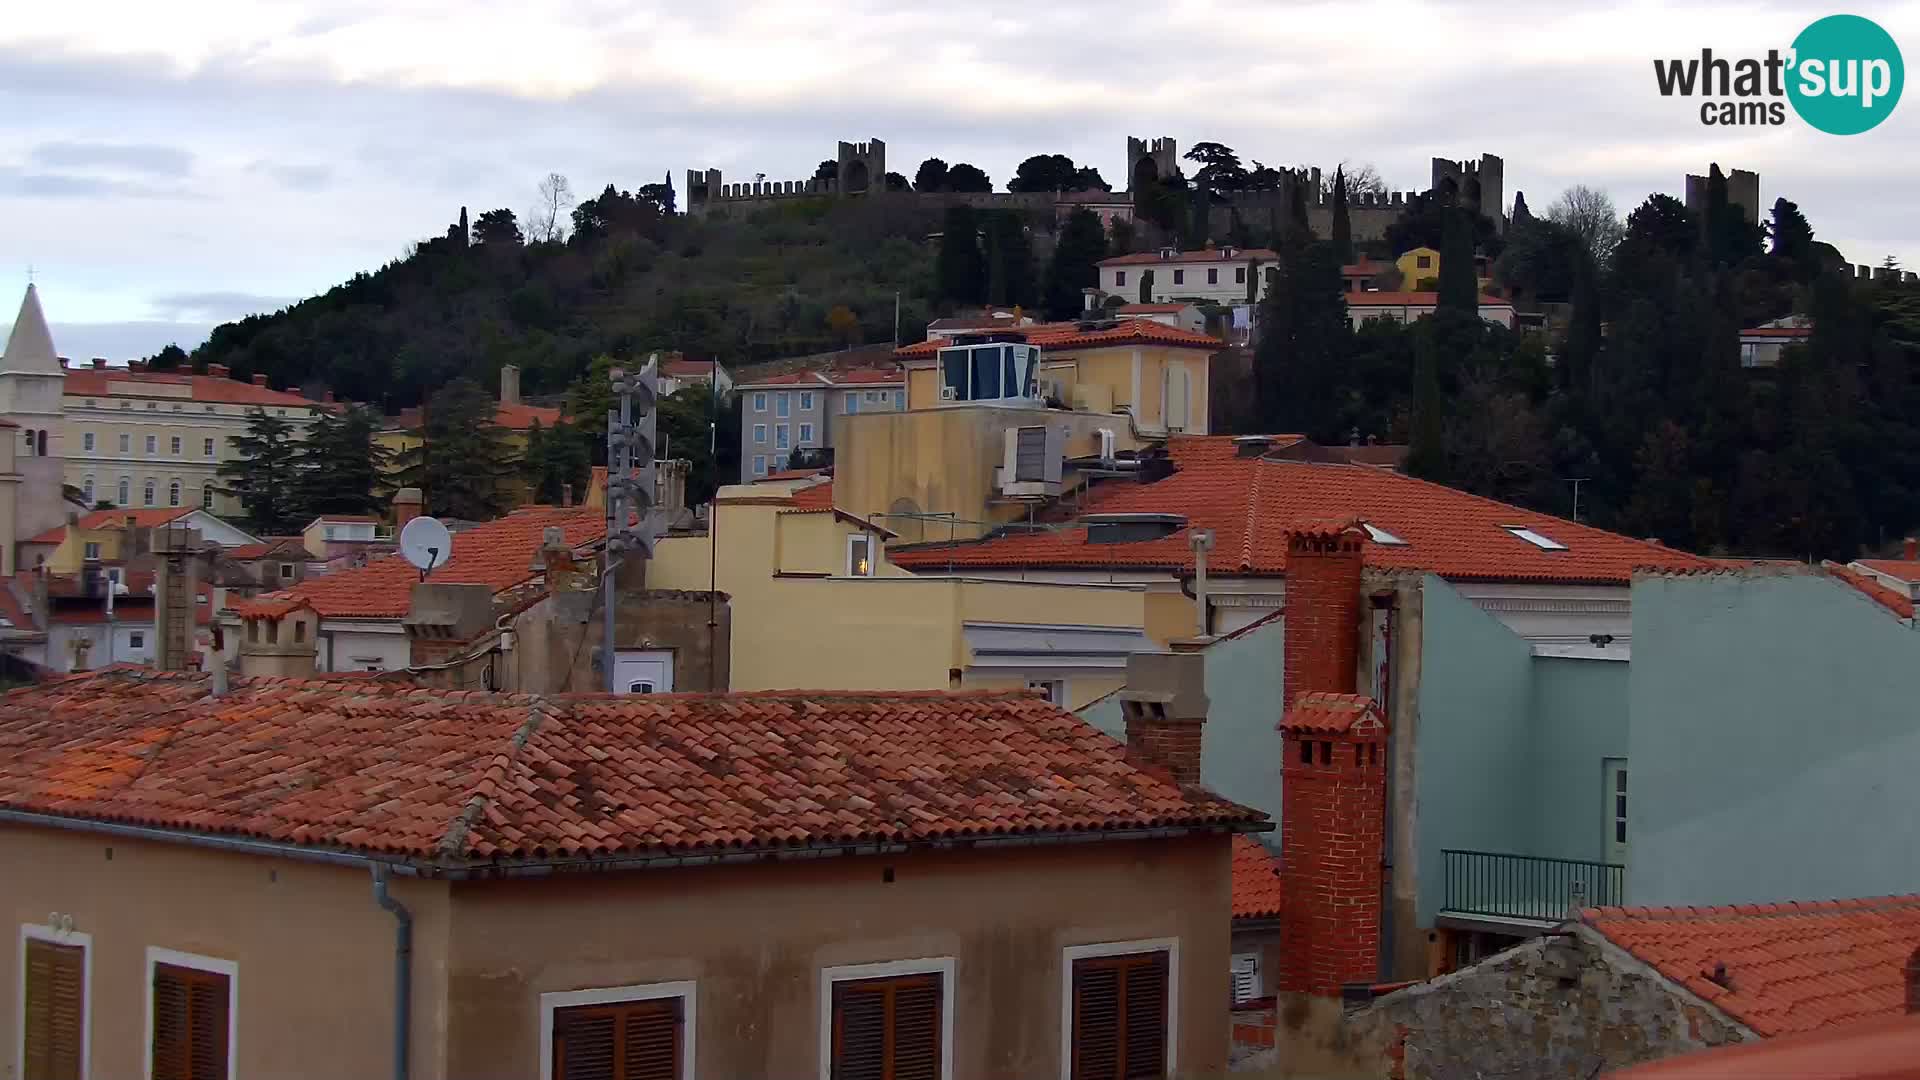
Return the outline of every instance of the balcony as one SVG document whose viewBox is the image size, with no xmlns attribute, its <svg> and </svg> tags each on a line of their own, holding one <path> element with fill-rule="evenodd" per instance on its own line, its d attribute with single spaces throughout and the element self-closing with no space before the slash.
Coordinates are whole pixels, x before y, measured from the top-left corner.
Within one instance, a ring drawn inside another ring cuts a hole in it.
<svg viewBox="0 0 1920 1080">
<path fill-rule="evenodd" d="M 1567 918 L 1571 911 L 1583 907 L 1621 905 L 1624 901 L 1625 869 L 1624 865 L 1487 852 L 1443 849 L 1444 900 L 1441 915 L 1463 916 L 1470 919 L 1556 924 Z"/>
</svg>

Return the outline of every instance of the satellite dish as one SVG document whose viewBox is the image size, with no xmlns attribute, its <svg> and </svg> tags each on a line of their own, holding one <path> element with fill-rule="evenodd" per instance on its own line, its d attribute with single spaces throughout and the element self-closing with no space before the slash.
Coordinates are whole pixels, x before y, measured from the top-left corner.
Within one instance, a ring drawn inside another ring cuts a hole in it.
<svg viewBox="0 0 1920 1080">
<path fill-rule="evenodd" d="M 420 516 L 411 520 L 402 528 L 399 540 L 400 552 L 409 563 L 419 569 L 424 580 L 431 570 L 445 565 L 451 555 L 451 534 L 444 524 L 434 517 Z"/>
</svg>

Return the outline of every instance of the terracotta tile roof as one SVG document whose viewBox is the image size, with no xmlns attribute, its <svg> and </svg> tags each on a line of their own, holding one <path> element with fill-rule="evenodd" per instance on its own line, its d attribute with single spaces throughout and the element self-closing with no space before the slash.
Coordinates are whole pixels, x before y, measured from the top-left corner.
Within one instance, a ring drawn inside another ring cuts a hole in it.
<svg viewBox="0 0 1920 1080">
<path fill-rule="evenodd" d="M 239 561 L 248 561 L 265 558 L 276 554 L 295 555 L 305 558 L 306 554 L 301 537 L 281 537 L 268 539 L 262 543 L 243 545 L 226 549 L 221 553 L 227 558 Z"/>
<path fill-rule="evenodd" d="M 1822 564 L 1824 570 L 1839 581 L 1857 590 L 1898 617 L 1904 619 L 1913 619 L 1915 615 L 1915 604 L 1912 598 L 1897 591 L 1865 573 L 1831 562 L 1827 562 Z"/>
<path fill-rule="evenodd" d="M 1226 346 L 1219 339 L 1198 332 L 1138 319 L 1127 319 L 1108 329 L 1080 330 L 1077 323 L 1044 324 L 1004 331 L 1044 350 L 1142 344 L 1152 344 L 1220 350 Z M 903 359 L 932 358 L 943 348 L 952 345 L 948 340 L 931 339 L 900 348 L 895 354 Z"/>
<path fill-rule="evenodd" d="M 523 404 L 497 406 L 494 420 L 495 425 L 503 429 L 520 431 L 530 429 L 536 421 L 544 428 L 551 428 L 563 418 L 563 409 Z"/>
<path fill-rule="evenodd" d="M 0 620 L 14 629 L 31 631 L 36 627 L 28 608 L 29 598 L 34 594 L 35 584 L 31 571 L 20 571 L 11 579 L 0 578 Z"/>
<path fill-rule="evenodd" d="M 1715 564 L 1695 555 L 1490 500 L 1371 466 L 1239 457 L 1231 436 L 1177 436 L 1167 442 L 1176 473 L 1151 485 L 1125 480 L 1096 485 L 1089 493 L 1083 513 L 1176 513 L 1215 533 L 1209 572 L 1225 575 L 1278 575 L 1286 572 L 1286 525 L 1308 517 L 1355 517 L 1405 541 L 1405 545 L 1365 544 L 1365 559 L 1372 568 L 1429 571 L 1456 580 L 1629 584 L 1635 569 L 1712 570 Z M 1063 569 L 1192 569 L 1192 553 L 1185 530 L 1151 541 L 1089 545 L 1083 525 L 953 545 L 927 544 L 889 550 L 889 561 L 906 568 L 1045 567 Z M 1568 547 L 1565 551 L 1544 551 L 1506 531 L 1508 525 L 1530 527 Z"/>
<path fill-rule="evenodd" d="M 1920 583 L 1920 561 L 1889 559 L 1871 559 L 1867 560 L 1857 560 L 1857 564 L 1882 574 L 1910 583 Z"/>
<path fill-rule="evenodd" d="M 1344 734 L 1360 726 L 1363 730 L 1382 727 L 1384 721 L 1376 704 L 1368 695 L 1325 692 L 1308 692 L 1297 696 L 1292 707 L 1284 714 L 1278 726 L 1280 730 L 1314 733 Z"/>
<path fill-rule="evenodd" d="M 1029 692 L 782 692 L 721 695 L 537 696 L 437 690 L 398 680 L 236 678 L 227 696 L 211 698 L 206 675 L 124 669 L 54 681 L 0 697 L 0 806 L 24 811 L 394 855 L 444 867 L 528 859 L 537 861 L 1190 826 L 1244 829 L 1265 816 L 1199 790 L 1181 788 L 1127 763 L 1120 743 Z"/>
<path fill-rule="evenodd" d="M 1279 859 L 1264 845 L 1248 835 L 1235 835 L 1232 840 L 1232 885 L 1231 889 L 1232 917 L 1237 918 L 1270 918 L 1280 916 L 1282 895 Z"/>
<path fill-rule="evenodd" d="M 1208 248 L 1199 250 L 1177 252 L 1170 258 L 1163 257 L 1158 251 L 1133 253 L 1107 258 L 1097 264 L 1102 267 L 1117 266 L 1147 265 L 1167 263 L 1222 262 L 1244 262 L 1250 259 L 1273 261 L 1278 259 L 1277 253 L 1269 249 L 1251 248 L 1235 248 L 1229 256 L 1223 249 Z"/>
<path fill-rule="evenodd" d="M 1764 1037 L 1806 1031 L 1903 1011 L 1905 965 L 1920 943 L 1920 894 L 1856 900 L 1692 908 L 1603 908 L 1582 910 L 1578 920 Z M 1724 968 L 1722 982 L 1714 973 Z"/>
<path fill-rule="evenodd" d="M 1032 322 L 1031 316 L 1023 312 L 1017 319 L 1013 311 L 1008 309 L 998 312 L 944 317 L 931 321 L 927 327 L 929 331 L 946 331 L 1011 329 L 1023 324 Z"/>
<path fill-rule="evenodd" d="M 852 370 L 828 373 L 828 378 L 835 386 L 868 385 L 904 385 L 906 376 L 902 369 L 861 368 Z"/>
<path fill-rule="evenodd" d="M 1115 309 L 1116 313 L 1124 315 L 1145 314 L 1175 314 L 1183 312 L 1192 305 L 1177 303 L 1131 303 L 1122 305 Z"/>
<path fill-rule="evenodd" d="M 905 385 L 905 373 L 897 368 L 862 367 L 844 370 L 803 370 L 761 377 L 750 383 L 737 384 L 736 389 L 776 388 L 794 386 L 802 388 L 829 387 L 852 385 Z"/>
<path fill-rule="evenodd" d="M 795 508 L 823 510 L 833 508 L 834 483 L 829 479 L 828 481 L 799 489 L 794 492 L 792 497 Z"/>
<path fill-rule="evenodd" d="M 665 360 L 660 366 L 660 373 L 682 379 L 709 377 L 713 372 L 715 365 L 708 361 L 689 360 L 681 358 Z"/>
<path fill-rule="evenodd" d="M 1431 291 L 1367 291 L 1342 294 L 1349 307 L 1395 306 L 1437 306 L 1439 293 Z M 1483 294 L 1477 299 L 1480 306 L 1512 307 L 1512 300 Z"/>
<path fill-rule="evenodd" d="M 236 404 L 277 405 L 310 409 L 322 407 L 320 403 L 309 400 L 296 393 L 256 385 L 251 382 L 231 378 L 170 372 L 136 372 L 123 368 L 81 368 L 67 368 L 63 394 L 68 397 L 139 396 L 139 391 L 129 394 L 110 388 L 110 384 L 134 384 L 144 387 L 190 388 L 189 399 L 167 394 L 167 399 L 205 404 Z"/>
<path fill-rule="evenodd" d="M 770 483 L 805 479 L 820 475 L 823 470 L 816 468 L 788 469 L 772 472 L 763 477 L 757 478 L 752 482 L 755 484 Z"/>
<path fill-rule="evenodd" d="M 546 527 L 562 527 L 566 542 L 576 548 L 598 542 L 604 535 L 604 511 L 590 508 L 527 507 L 501 518 L 455 535 L 451 560 L 433 571 L 434 582 L 486 584 L 500 592 L 533 578 L 538 573 L 532 567 Z M 386 619 L 404 617 L 410 602 L 412 585 L 419 581 L 419 571 L 397 554 L 372 560 L 362 568 L 339 571 L 304 582 L 291 589 L 267 594 L 232 606 L 242 616 L 268 613 L 270 605 L 293 598 L 305 598 L 322 618 Z"/>
<path fill-rule="evenodd" d="M 369 515 L 335 514 L 323 514 L 314 519 L 305 527 L 311 529 L 313 525 L 325 523 L 342 524 L 379 524 L 382 519 Z"/>
<path fill-rule="evenodd" d="M 1896 1015 L 1673 1057 L 1607 1073 L 1604 1080 L 1727 1080 L 1734 1077 L 1774 1080 L 1920 1080 L 1920 1016 Z"/>
<path fill-rule="evenodd" d="M 1396 264 L 1392 262 L 1386 262 L 1374 261 L 1369 258 L 1364 257 L 1355 263 L 1343 265 L 1340 272 L 1343 277 L 1369 277 L 1380 273 L 1387 268 Z"/>
<path fill-rule="evenodd" d="M 820 387 L 829 386 L 830 382 L 822 372 L 809 370 L 791 372 L 760 377 L 749 383 L 736 384 L 736 390 L 743 389 L 749 390 L 764 387 L 776 387 L 797 386 Z"/>
<path fill-rule="evenodd" d="M 125 525 L 130 520 L 135 527 L 156 527 L 193 513 L 195 508 L 144 508 L 140 509 L 119 509 L 94 511 L 81 516 L 74 524 L 84 530 L 96 530 Z M 61 524 L 34 537 L 27 543 L 61 543 L 66 535 L 67 525 Z"/>
</svg>

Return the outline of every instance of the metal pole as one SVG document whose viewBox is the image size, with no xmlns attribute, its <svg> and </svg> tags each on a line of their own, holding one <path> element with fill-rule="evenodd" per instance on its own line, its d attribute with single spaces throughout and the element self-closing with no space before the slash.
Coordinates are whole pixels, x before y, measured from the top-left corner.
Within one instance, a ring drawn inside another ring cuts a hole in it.
<svg viewBox="0 0 1920 1080">
<path fill-rule="evenodd" d="M 717 451 L 717 421 L 719 409 L 718 360 L 716 355 L 712 362 L 713 367 L 710 379 L 710 415 L 709 420 L 710 438 L 709 459 L 716 483 L 714 497 L 709 499 L 707 520 L 709 544 L 710 578 L 709 586 L 708 643 L 709 692 L 717 692 L 722 689 L 718 684 L 717 637 L 717 494 L 719 486 Z"/>
<path fill-rule="evenodd" d="M 609 410 L 607 521 L 603 543 L 601 588 L 602 626 L 601 662 L 603 670 L 602 689 L 609 694 L 615 693 L 615 571 L 617 562 L 612 543 L 620 526 L 624 525 L 626 513 L 623 500 L 614 481 L 624 478 L 629 471 L 625 463 L 625 453 L 615 435 L 617 427 L 630 412 L 630 398 L 623 394 L 619 411 Z"/>
</svg>

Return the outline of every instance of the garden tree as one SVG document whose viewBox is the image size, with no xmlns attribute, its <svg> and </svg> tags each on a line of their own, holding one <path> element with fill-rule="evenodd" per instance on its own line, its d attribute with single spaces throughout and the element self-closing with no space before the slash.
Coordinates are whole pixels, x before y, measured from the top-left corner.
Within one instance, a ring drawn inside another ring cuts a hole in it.
<svg viewBox="0 0 1920 1080">
<path fill-rule="evenodd" d="M 1183 173 L 1177 169 L 1168 177 L 1138 179 L 1133 195 L 1135 217 L 1146 221 L 1168 232 L 1175 232 L 1190 209 L 1184 196 L 1188 188 L 1188 183 Z"/>
<path fill-rule="evenodd" d="M 572 229 L 569 244 L 590 245 L 618 234 L 631 235 L 659 235 L 662 217 L 655 203 L 618 190 L 610 183 L 598 196 L 579 202 L 571 212 Z"/>
<path fill-rule="evenodd" d="M 953 206 L 945 211 L 935 270 L 935 296 L 950 303 L 965 305 L 982 303 L 986 299 L 988 266 L 981 244 L 976 212 L 969 206 Z"/>
<path fill-rule="evenodd" d="M 1636 479 L 1625 513 L 1625 520 L 1638 536 L 1656 538 L 1671 543 L 1683 537 L 1690 537 L 1695 495 L 1695 474 L 1689 437 L 1684 427 L 1669 419 L 1661 421 L 1648 432 L 1635 455 Z"/>
<path fill-rule="evenodd" d="M 1231 191 L 1244 189 L 1247 179 L 1247 174 L 1236 153 L 1221 143 L 1203 141 L 1193 145 L 1183 157 L 1200 165 L 1193 178 L 1193 182 L 1210 190 Z"/>
<path fill-rule="evenodd" d="M 987 247 L 988 271 L 987 303 L 997 305 L 1024 305 L 1033 302 L 1036 285 L 1032 248 L 1021 215 L 1010 211 L 991 212 L 985 216 L 985 242 Z"/>
<path fill-rule="evenodd" d="M 513 210 L 502 208 L 484 212 L 476 219 L 473 230 L 473 243 L 484 246 L 491 245 L 499 247 L 520 247 L 525 241 Z"/>
<path fill-rule="evenodd" d="M 922 162 L 916 172 L 913 182 L 914 190 L 922 192 L 935 192 L 947 190 L 948 164 L 941 159 L 933 157 Z"/>
<path fill-rule="evenodd" d="M 1009 192 L 1041 192 L 1082 190 L 1076 184 L 1080 171 L 1068 156 L 1060 154 L 1033 155 L 1020 163 L 1015 176 L 1008 184 Z"/>
<path fill-rule="evenodd" d="M 1732 266 L 1759 252 L 1762 230 L 1745 219 L 1743 208 L 1729 200 L 1726 178 L 1716 163 L 1710 168 L 1702 224 L 1706 245 L 1706 252 L 1709 262 Z"/>
<path fill-rule="evenodd" d="M 895 192 L 902 192 L 911 190 L 911 184 L 905 176 L 897 172 L 888 171 L 885 175 L 884 186 L 886 191 Z"/>
<path fill-rule="evenodd" d="M 1452 414 L 1442 426 L 1448 482 L 1465 490 L 1502 501 L 1537 504 L 1542 500 L 1543 486 L 1549 479 L 1545 422 L 1528 393 L 1515 389 L 1488 371 L 1467 374 L 1454 398 Z"/>
<path fill-rule="evenodd" d="M 176 344 L 169 344 L 147 359 L 149 369 L 159 371 L 168 371 L 177 370 L 191 363 L 188 354 Z"/>
<path fill-rule="evenodd" d="M 1317 242 L 1290 248 L 1272 275 L 1260 316 L 1262 329 L 1253 360 L 1259 419 L 1268 431 L 1300 431 L 1326 441 L 1344 434 L 1330 429 L 1337 415 L 1337 389 L 1352 337 L 1338 264 L 1328 243 Z"/>
<path fill-rule="evenodd" d="M 838 162 L 833 159 L 826 159 L 819 163 L 812 178 L 816 180 L 838 180 Z"/>
<path fill-rule="evenodd" d="M 321 514 L 371 515 L 378 513 L 385 502 L 378 492 L 389 486 L 387 473 L 394 460 L 394 452 L 376 440 L 383 418 L 367 407 L 351 405 L 338 411 L 320 410 L 298 444 L 293 492 L 298 517 L 308 519 Z"/>
<path fill-rule="evenodd" d="M 1154 271 L 1149 269 L 1141 272 L 1138 287 L 1138 303 L 1147 304 L 1152 302 L 1153 293 Z"/>
<path fill-rule="evenodd" d="M 419 486 L 437 516 L 480 521 L 496 518 L 506 509 L 507 499 L 498 481 L 516 470 L 516 461 L 494 421 L 496 400 L 471 379 L 460 378 L 448 383 L 430 398 L 423 409 L 422 444 L 399 457 L 404 486 Z"/>
<path fill-rule="evenodd" d="M 992 191 L 992 182 L 985 172 L 973 165 L 964 162 L 955 164 L 947 170 L 945 178 L 945 190 L 964 193 L 987 193 Z"/>
<path fill-rule="evenodd" d="M 1089 210 L 1082 208 L 1071 213 L 1061 228 L 1046 275 L 1044 305 L 1047 317 L 1057 320 L 1076 318 L 1083 306 L 1083 289 L 1097 287 L 1099 283 L 1098 262 L 1106 256 L 1106 238 L 1098 216 Z"/>
<path fill-rule="evenodd" d="M 636 199 L 652 207 L 659 215 L 666 216 L 676 212 L 676 196 L 670 180 L 661 183 L 641 185 L 634 193 Z"/>
<path fill-rule="evenodd" d="M 1576 185 L 1565 190 L 1548 210 L 1548 219 L 1569 229 L 1580 238 L 1596 265 L 1606 267 L 1625 232 L 1610 197 L 1603 191 L 1582 185 Z"/>
<path fill-rule="evenodd" d="M 518 464 L 520 474 L 536 502 L 560 504 L 569 484 L 575 501 L 584 499 L 593 458 L 591 436 L 563 420 L 546 429 L 536 420 L 526 433 L 526 445 Z"/>
<path fill-rule="evenodd" d="M 1124 254 L 1132 252 L 1135 240 L 1135 230 L 1132 221 L 1115 217 L 1109 227 L 1109 236 L 1108 249 L 1111 254 Z"/>
<path fill-rule="evenodd" d="M 564 239 L 567 223 L 575 201 L 568 177 L 556 172 L 548 174 L 537 186 L 537 200 L 527 216 L 529 235 L 534 242 L 549 243 Z"/>
<path fill-rule="evenodd" d="M 690 461 L 687 497 L 689 506 L 709 502 L 720 485 L 735 482 L 739 475 L 740 415 L 738 399 L 717 401 L 708 386 L 696 383 L 660 400 L 656 425 L 663 455 Z M 717 435 L 709 427 L 716 422 L 718 426 Z"/>
<path fill-rule="evenodd" d="M 1388 250 L 1393 253 L 1402 253 L 1417 247 L 1440 249 L 1443 245 L 1444 220 L 1446 203 L 1432 192 L 1416 194 L 1408 201 L 1397 218 L 1387 226 L 1384 236 Z M 1499 238 L 1492 223 L 1485 215 L 1469 211 L 1473 243 L 1476 249 L 1493 256 L 1498 254 L 1500 245 Z"/>
<path fill-rule="evenodd" d="M 300 519 L 296 481 L 299 472 L 300 449 L 288 420 L 258 408 L 249 415 L 246 434 L 230 437 L 235 457 L 218 465 L 217 474 L 223 482 L 222 492 L 238 499 L 251 527 L 261 534 L 285 535 L 296 531 L 307 522 Z"/>
<path fill-rule="evenodd" d="M 1494 277 L 1530 300 L 1565 301 L 1573 294 L 1577 269 L 1591 259 L 1587 244 L 1571 227 L 1560 223 L 1528 217 L 1524 222 L 1517 221 L 1509 227 L 1506 246 L 1494 264 Z"/>
<path fill-rule="evenodd" d="M 1336 169 L 1331 201 L 1332 205 L 1331 240 L 1336 258 L 1343 266 L 1352 262 L 1354 258 L 1348 202 L 1348 195 L 1344 177 L 1340 170 Z"/>
<path fill-rule="evenodd" d="M 606 464 L 605 444 L 608 412 L 617 407 L 618 401 L 611 390 L 611 372 L 616 366 L 629 370 L 637 370 L 646 360 L 617 362 L 611 354 L 603 353 L 593 357 L 582 374 L 568 386 L 565 415 L 570 416 L 576 429 L 584 435 L 592 464 Z"/>
<path fill-rule="evenodd" d="M 1342 162 L 1332 171 L 1321 171 L 1321 189 L 1318 193 L 1321 199 L 1331 202 L 1335 179 L 1344 180 L 1346 191 L 1350 202 L 1361 196 L 1383 196 L 1387 194 L 1386 184 L 1372 163 L 1355 165 L 1349 162 Z"/>
<path fill-rule="evenodd" d="M 835 340 L 843 346 L 857 345 L 860 335 L 860 324 L 858 318 L 851 309 L 844 305 L 835 305 L 826 315 L 828 326 Z"/>
<path fill-rule="evenodd" d="M 1474 263 L 1474 250 L 1471 235 L 1470 211 L 1458 207 L 1449 209 L 1445 217 L 1440 259 L 1437 307 L 1478 317 L 1478 286 Z"/>
<path fill-rule="evenodd" d="M 1287 243 L 1296 246 L 1312 242 L 1313 236 L 1308 214 L 1307 195 L 1304 186 L 1296 183 L 1289 186 L 1289 211 Z"/>
</svg>

